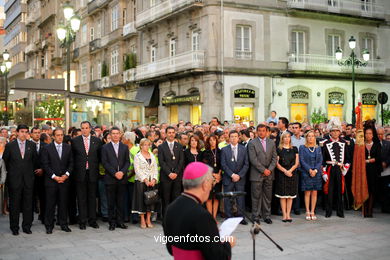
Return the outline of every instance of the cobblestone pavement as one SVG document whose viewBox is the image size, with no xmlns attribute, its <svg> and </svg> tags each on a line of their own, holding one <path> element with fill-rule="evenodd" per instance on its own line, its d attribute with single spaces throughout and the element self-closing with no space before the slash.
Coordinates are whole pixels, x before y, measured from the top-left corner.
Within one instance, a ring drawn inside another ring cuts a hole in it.
<svg viewBox="0 0 390 260">
<path fill-rule="evenodd" d="M 360 212 L 347 211 L 345 220 L 335 217 L 325 219 L 321 211 L 317 221 L 306 221 L 303 215 L 293 217 L 293 223 L 282 223 L 279 217 L 273 216 L 273 225 L 262 224 L 263 229 L 285 249 L 282 253 L 261 234 L 256 238 L 256 253 L 257 259 L 308 259 L 312 260 L 321 259 L 351 259 L 355 260 L 364 259 L 376 260 L 381 259 L 386 260 L 390 259 L 390 214 L 374 213 L 374 218 L 370 219 L 361 218 Z M 9 227 L 8 217 L 0 216 L 0 259 L 53 259 L 57 260 L 66 259 L 76 260 L 85 259 L 172 259 L 167 252 L 165 246 L 155 242 L 154 236 L 162 235 L 162 227 L 157 223 L 153 229 L 141 230 L 137 225 L 129 225 L 129 229 L 125 230 L 117 229 L 113 232 L 108 231 L 107 223 L 99 222 L 101 228 L 97 230 L 88 227 L 85 231 L 79 230 L 77 226 L 70 226 L 73 232 L 69 233 L 62 232 L 57 225 L 52 235 L 47 235 L 43 225 L 35 223 L 32 229 L 33 235 L 27 235 L 21 232 L 19 236 L 12 236 Z M 240 225 L 234 234 L 238 240 L 237 245 L 233 250 L 233 259 L 252 259 L 252 243 L 249 231 L 250 227 Z"/>
</svg>

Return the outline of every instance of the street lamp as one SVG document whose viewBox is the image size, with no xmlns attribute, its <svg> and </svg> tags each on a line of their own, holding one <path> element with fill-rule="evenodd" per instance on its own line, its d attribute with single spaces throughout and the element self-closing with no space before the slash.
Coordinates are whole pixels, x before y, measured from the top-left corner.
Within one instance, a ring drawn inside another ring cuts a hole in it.
<svg viewBox="0 0 390 260">
<path fill-rule="evenodd" d="M 10 70 L 12 66 L 12 62 L 9 60 L 10 56 L 10 55 L 7 50 L 5 50 L 2 55 L 3 61 L 0 67 L 1 74 L 4 75 L 5 85 L 4 83 L 5 89 L 5 98 L 4 117 L 4 125 L 8 126 L 8 118 L 9 120 L 8 111 L 8 81 L 7 77 Z"/>
<path fill-rule="evenodd" d="M 73 6 L 71 6 L 69 2 L 68 2 L 63 5 L 63 12 L 65 20 L 65 23 L 59 24 L 56 30 L 57 34 L 57 38 L 60 40 L 62 47 L 66 47 L 66 60 L 67 74 L 65 94 L 65 126 L 68 130 L 70 126 L 70 51 L 71 45 L 75 40 L 76 34 L 80 27 L 81 20 L 79 16 L 75 15 Z"/>
<path fill-rule="evenodd" d="M 354 124 L 354 126 L 356 122 L 355 105 L 355 67 L 362 67 L 366 66 L 368 61 L 370 57 L 369 51 L 366 49 L 362 50 L 363 61 L 359 60 L 356 56 L 354 50 L 356 47 L 356 41 L 355 39 L 352 35 L 349 40 L 349 46 L 352 51 L 349 57 L 344 60 L 342 60 L 343 55 L 342 51 L 340 47 L 338 47 L 335 53 L 335 57 L 338 62 L 339 66 L 351 66 L 352 68 L 352 124 Z"/>
</svg>

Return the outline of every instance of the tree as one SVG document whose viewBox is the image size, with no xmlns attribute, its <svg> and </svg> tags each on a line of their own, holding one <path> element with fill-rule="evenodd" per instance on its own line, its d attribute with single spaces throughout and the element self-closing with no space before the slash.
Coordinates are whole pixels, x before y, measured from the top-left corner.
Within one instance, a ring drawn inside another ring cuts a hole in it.
<svg viewBox="0 0 390 260">
<path fill-rule="evenodd" d="M 382 122 L 383 127 L 384 125 L 388 125 L 390 122 L 390 107 L 388 104 L 387 107 L 383 109 L 383 121 L 385 122 Z"/>
<path fill-rule="evenodd" d="M 134 53 L 130 53 L 125 56 L 124 66 L 124 70 L 126 70 L 131 69 L 136 67 L 136 54 Z"/>
<path fill-rule="evenodd" d="M 41 111 L 43 111 L 46 117 L 53 118 L 64 118 L 64 112 L 63 114 L 64 108 L 64 99 L 52 98 L 47 99 L 49 100 L 41 101 L 41 104 L 40 102 Z"/>
<path fill-rule="evenodd" d="M 326 122 L 327 120 L 326 114 L 323 111 L 322 113 L 322 108 L 318 108 L 318 112 L 316 108 L 313 111 L 312 115 L 311 113 L 311 118 L 312 124 L 318 124 Z"/>
</svg>

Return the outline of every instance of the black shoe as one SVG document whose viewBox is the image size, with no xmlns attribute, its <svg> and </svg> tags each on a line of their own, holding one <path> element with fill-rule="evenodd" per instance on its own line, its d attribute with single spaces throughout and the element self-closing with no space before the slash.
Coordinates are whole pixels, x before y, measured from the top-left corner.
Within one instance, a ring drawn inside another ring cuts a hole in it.
<svg viewBox="0 0 390 260">
<path fill-rule="evenodd" d="M 291 223 L 292 221 L 292 219 L 286 219 L 286 223 L 287 222 Z"/>
<path fill-rule="evenodd" d="M 326 218 L 330 218 L 332 215 L 332 213 L 330 212 L 326 212 L 325 217 Z"/>
<path fill-rule="evenodd" d="M 91 227 L 97 229 L 99 228 L 99 225 L 95 222 L 93 222 L 88 225 Z"/>
<path fill-rule="evenodd" d="M 23 232 L 27 234 L 32 234 L 31 229 L 30 228 L 26 228 L 22 230 L 24 231 Z"/>
<path fill-rule="evenodd" d="M 269 218 L 265 219 L 264 222 L 268 224 L 272 224 L 272 220 Z"/>
<path fill-rule="evenodd" d="M 79 224 L 80 231 L 81 230 L 86 230 L 86 225 L 84 224 Z"/>
<path fill-rule="evenodd" d="M 108 222 L 108 218 L 106 217 L 102 217 L 102 221 L 104 222 Z"/>
<path fill-rule="evenodd" d="M 115 225 L 109 225 L 109 231 L 114 231 L 115 229 Z"/>
<path fill-rule="evenodd" d="M 242 225 L 248 225 L 248 222 L 244 219 L 239 223 Z"/>
<path fill-rule="evenodd" d="M 287 221 L 287 219 L 282 219 L 282 222 L 286 223 Z"/>
<path fill-rule="evenodd" d="M 339 216 L 337 217 L 344 218 L 344 213 L 341 213 L 336 215 Z"/>
<path fill-rule="evenodd" d="M 128 228 L 127 225 L 123 224 L 117 224 L 116 227 L 123 229 L 127 229 Z"/>
<path fill-rule="evenodd" d="M 300 215 L 301 214 L 299 209 L 295 209 L 297 210 L 294 210 L 294 214 L 296 215 Z"/>
<path fill-rule="evenodd" d="M 67 232 L 71 232 L 71 230 L 67 225 L 63 225 L 62 227 L 61 225 L 61 230 Z"/>
<path fill-rule="evenodd" d="M 12 235 L 16 236 L 19 235 L 19 231 L 17 230 L 12 230 Z"/>
<path fill-rule="evenodd" d="M 46 234 L 52 234 L 52 228 L 46 228 Z"/>
</svg>

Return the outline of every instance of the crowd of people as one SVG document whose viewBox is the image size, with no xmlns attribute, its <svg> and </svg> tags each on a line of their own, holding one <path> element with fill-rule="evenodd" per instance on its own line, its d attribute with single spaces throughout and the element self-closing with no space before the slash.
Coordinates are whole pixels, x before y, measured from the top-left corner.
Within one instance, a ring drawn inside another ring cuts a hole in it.
<svg viewBox="0 0 390 260">
<path fill-rule="evenodd" d="M 317 221 L 317 204 L 324 208 L 326 217 L 331 217 L 334 208 L 338 217 L 344 217 L 344 210 L 350 210 L 355 206 L 352 188 L 353 157 L 356 138 L 356 129 L 354 125 L 340 122 L 335 119 L 325 123 L 314 125 L 291 122 L 285 117 L 278 117 L 274 110 L 267 120 L 257 125 L 252 121 L 247 124 L 220 122 L 216 117 L 199 125 L 193 125 L 189 122 L 180 121 L 176 125 L 160 124 L 150 124 L 131 129 L 121 129 L 117 127 L 94 126 L 88 121 L 81 122 L 80 128 L 73 127 L 67 131 L 49 124 L 30 128 L 25 125 L 0 129 L 0 166 L 1 210 L 3 214 L 9 214 L 10 228 L 14 236 L 19 234 L 19 216 L 23 216 L 22 231 L 30 235 L 35 212 L 46 229 L 47 234 L 51 234 L 56 224 L 65 232 L 71 232 L 69 225 L 78 225 L 81 230 L 91 227 L 99 229 L 98 218 L 108 223 L 108 229 L 112 231 L 118 228 L 127 229 L 126 221 L 138 225 L 143 229 L 153 227 L 152 222 L 159 218 L 164 219 L 168 207 L 183 191 L 183 173 L 187 165 L 194 162 L 201 162 L 211 167 L 213 180 L 211 192 L 204 206 L 216 222 L 218 213 L 225 218 L 242 215 L 238 207 L 251 212 L 254 220 L 272 224 L 271 214 L 281 216 L 281 221 L 289 223 L 293 221 L 292 214 L 301 215 L 301 209 L 305 209 L 305 220 Z M 390 212 L 389 198 L 390 168 L 390 127 L 381 127 L 372 122 L 365 122 L 364 133 L 366 179 L 369 195 L 363 206 L 363 217 L 373 217 L 373 207 L 378 204 L 383 212 Z M 246 196 L 237 197 L 236 208 L 229 199 L 220 199 L 215 195 L 221 192 L 235 191 L 246 192 Z M 153 192 L 157 200 L 149 197 Z M 244 217 L 241 224 L 248 224 Z"/>
</svg>

